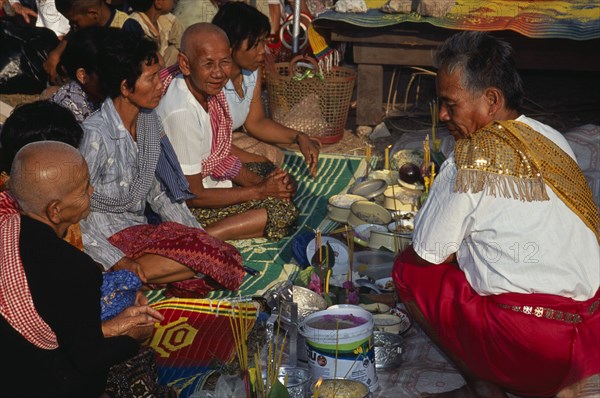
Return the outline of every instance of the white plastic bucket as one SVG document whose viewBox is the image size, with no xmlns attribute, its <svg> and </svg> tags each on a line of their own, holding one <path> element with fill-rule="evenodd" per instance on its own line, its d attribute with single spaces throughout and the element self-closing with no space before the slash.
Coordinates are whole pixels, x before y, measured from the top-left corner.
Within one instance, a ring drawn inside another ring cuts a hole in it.
<svg viewBox="0 0 600 398">
<path fill-rule="evenodd" d="M 304 319 L 300 324 L 299 331 L 305 337 L 309 368 L 314 381 L 320 377 L 325 379 L 336 378 L 344 378 L 364 382 L 372 392 L 378 387 L 378 381 L 375 366 L 374 345 L 373 334 L 374 324 L 372 314 L 358 306 L 350 305 L 336 305 L 322 311 L 315 312 Z"/>
</svg>

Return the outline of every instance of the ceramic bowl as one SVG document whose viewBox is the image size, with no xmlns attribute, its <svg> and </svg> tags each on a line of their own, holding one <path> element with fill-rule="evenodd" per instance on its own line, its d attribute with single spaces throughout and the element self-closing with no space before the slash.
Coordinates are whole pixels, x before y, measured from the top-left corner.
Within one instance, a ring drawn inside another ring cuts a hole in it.
<svg viewBox="0 0 600 398">
<path fill-rule="evenodd" d="M 353 227 L 363 224 L 372 224 L 387 225 L 391 220 L 391 213 L 383 207 L 373 202 L 362 200 L 364 201 L 358 201 L 353 203 L 350 209 L 350 214 L 348 217 L 348 223 Z"/>
<path fill-rule="evenodd" d="M 409 189 L 414 190 L 424 191 L 424 185 L 419 182 L 412 184 L 406 182 L 401 180 L 402 179 L 397 179 L 398 184 L 402 187 Z"/>
<path fill-rule="evenodd" d="M 411 236 L 388 232 L 372 231 L 369 240 L 368 247 L 372 249 L 378 249 L 385 248 L 393 253 L 397 253 L 402 251 L 410 244 L 412 240 Z"/>
<path fill-rule="evenodd" d="M 401 320 L 398 316 L 391 314 L 373 314 L 374 330 L 396 334 L 399 334 L 401 329 Z"/>
<path fill-rule="evenodd" d="M 414 230 L 414 221 L 416 213 L 411 211 L 400 211 L 396 212 L 392 212 L 392 216 L 393 220 L 388 226 L 388 232 L 394 233 L 411 238 Z"/>
<path fill-rule="evenodd" d="M 335 195 L 329 198 L 328 203 L 328 217 L 334 221 L 342 223 L 347 223 L 348 217 L 350 213 L 350 208 L 353 203 L 361 200 L 365 200 L 366 198 L 362 196 L 350 194 L 338 194 L 340 195 Z"/>
<path fill-rule="evenodd" d="M 423 191 L 416 189 L 409 189 L 400 185 L 391 185 L 384 192 L 384 199 L 383 206 L 387 209 L 393 211 L 414 211 L 418 210 L 419 199 Z"/>
</svg>

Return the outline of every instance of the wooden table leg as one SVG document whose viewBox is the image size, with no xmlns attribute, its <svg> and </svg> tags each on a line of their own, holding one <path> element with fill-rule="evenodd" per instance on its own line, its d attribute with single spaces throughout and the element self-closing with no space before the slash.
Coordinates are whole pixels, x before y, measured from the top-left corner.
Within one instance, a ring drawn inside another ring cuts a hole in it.
<svg viewBox="0 0 600 398">
<path fill-rule="evenodd" d="M 383 65 L 378 65 L 358 64 L 357 85 L 357 102 L 356 125 L 367 125 L 374 126 L 380 123 L 383 119 L 384 114 L 382 101 L 383 95 Z"/>
</svg>

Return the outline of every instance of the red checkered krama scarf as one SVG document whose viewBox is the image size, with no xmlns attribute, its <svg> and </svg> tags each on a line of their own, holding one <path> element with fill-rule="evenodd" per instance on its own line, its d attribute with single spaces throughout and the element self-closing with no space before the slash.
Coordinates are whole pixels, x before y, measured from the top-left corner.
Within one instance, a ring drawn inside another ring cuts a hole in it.
<svg viewBox="0 0 600 398">
<path fill-rule="evenodd" d="M 230 180 L 237 176 L 241 169 L 242 165 L 240 160 L 235 156 L 231 154 L 233 120 L 230 114 L 229 107 L 224 92 L 220 91 L 217 95 L 208 97 L 208 110 L 213 135 L 212 140 L 211 154 L 202 161 L 202 173 L 204 177 L 210 176 L 214 179 L 219 180 Z M 159 72 L 159 76 L 163 85 L 163 95 L 166 93 L 170 84 L 173 80 L 181 71 L 177 63 L 171 66 L 163 69 Z"/>
<path fill-rule="evenodd" d="M 56 336 L 52 330 L 45 322 L 38 313 L 33 302 L 19 253 L 19 239 L 21 220 L 18 203 L 12 198 L 8 192 L 2 192 L 0 198 L 0 313 L 14 329 L 30 342 L 39 348 L 49 350 L 58 348 L 58 344 Z"/>
</svg>

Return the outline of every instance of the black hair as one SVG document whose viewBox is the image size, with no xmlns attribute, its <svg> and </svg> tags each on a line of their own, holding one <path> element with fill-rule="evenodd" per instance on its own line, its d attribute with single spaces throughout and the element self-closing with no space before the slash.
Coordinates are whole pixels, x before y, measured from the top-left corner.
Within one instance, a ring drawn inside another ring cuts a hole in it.
<svg viewBox="0 0 600 398">
<path fill-rule="evenodd" d="M 248 49 L 252 48 L 261 37 L 269 34 L 271 29 L 268 17 L 253 7 L 243 2 L 233 1 L 222 5 L 212 20 L 212 23 L 224 30 L 229 39 L 231 48 L 235 50 L 239 49 L 243 41 L 247 38 Z"/>
<path fill-rule="evenodd" d="M 71 79 L 76 80 L 77 69 L 82 68 L 89 74 L 97 72 L 98 56 L 99 48 L 104 37 L 106 36 L 109 29 L 117 29 L 93 26 L 74 31 L 69 36 L 65 50 L 62 55 L 57 69 Z"/>
<path fill-rule="evenodd" d="M 99 57 L 98 74 L 103 94 L 113 99 L 121 95 L 121 81 L 125 81 L 130 90 L 134 90 L 135 84 L 142 73 L 142 65 L 151 65 L 158 62 L 158 48 L 156 43 L 144 36 L 119 30 L 113 39 L 104 43 Z"/>
<path fill-rule="evenodd" d="M 515 64 L 513 51 L 510 44 L 485 32 L 469 31 L 464 31 L 449 37 L 439 48 L 434 58 L 435 65 L 439 68 L 445 68 L 450 74 L 458 69 L 461 73 L 461 82 L 466 89 L 474 93 L 480 92 L 491 87 L 496 87 L 502 91 L 506 100 L 507 107 L 516 110 L 520 108 L 524 95 L 523 83 Z"/>
<path fill-rule="evenodd" d="M 33 142 L 52 140 L 62 142 L 77 148 L 80 144 L 84 132 L 71 111 L 53 102 L 42 100 L 17 106 L 6 120 L 0 132 L 1 155 L 0 170 L 9 172 L 15 156 L 22 147 Z"/>
<path fill-rule="evenodd" d="M 104 0 L 55 0 L 55 4 L 56 8 L 59 12 L 65 16 L 72 11 L 78 11 L 84 9 L 88 7 L 95 6 L 102 3 L 99 2 Z"/>
<path fill-rule="evenodd" d="M 154 0 L 130 0 L 129 3 L 133 11 L 140 12 L 144 12 L 148 10 L 153 6 Z"/>
</svg>

